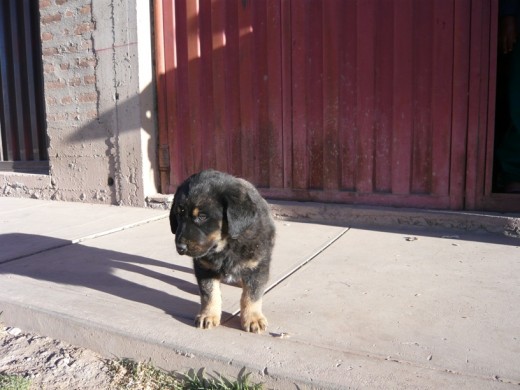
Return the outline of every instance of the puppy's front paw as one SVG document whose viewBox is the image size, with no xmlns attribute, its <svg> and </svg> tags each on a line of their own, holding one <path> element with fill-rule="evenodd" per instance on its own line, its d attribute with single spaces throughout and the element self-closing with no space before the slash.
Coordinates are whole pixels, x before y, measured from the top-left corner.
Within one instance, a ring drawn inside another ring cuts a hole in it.
<svg viewBox="0 0 520 390">
<path fill-rule="evenodd" d="M 266 330 L 268 324 L 267 320 L 264 315 L 260 312 L 251 312 L 249 313 L 243 313 L 241 319 L 242 328 L 247 332 L 260 333 Z"/>
<path fill-rule="evenodd" d="M 214 327 L 216 327 L 220 325 L 220 314 L 208 313 L 200 313 L 195 319 L 195 324 L 197 328 L 206 329 L 210 329 Z"/>
</svg>

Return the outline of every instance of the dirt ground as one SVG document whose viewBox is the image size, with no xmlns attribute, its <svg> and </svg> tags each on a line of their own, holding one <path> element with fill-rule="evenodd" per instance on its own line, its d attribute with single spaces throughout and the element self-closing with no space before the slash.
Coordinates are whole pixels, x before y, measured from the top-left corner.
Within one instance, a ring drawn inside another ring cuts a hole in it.
<svg viewBox="0 0 520 390">
<path fill-rule="evenodd" d="M 0 324 L 0 375 L 16 375 L 29 379 L 31 384 L 30 389 L 107 389 L 111 388 L 112 378 L 109 361 L 92 351 L 70 345 L 47 337 L 26 333 L 17 328 L 6 328 Z"/>
</svg>

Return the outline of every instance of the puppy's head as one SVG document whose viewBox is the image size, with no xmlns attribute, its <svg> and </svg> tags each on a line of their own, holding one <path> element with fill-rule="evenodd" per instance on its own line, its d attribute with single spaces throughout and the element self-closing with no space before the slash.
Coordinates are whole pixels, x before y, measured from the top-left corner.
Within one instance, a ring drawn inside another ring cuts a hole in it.
<svg viewBox="0 0 520 390">
<path fill-rule="evenodd" d="M 188 179 L 177 189 L 170 214 L 170 224 L 172 232 L 175 236 L 176 248 L 179 254 L 194 257 L 201 257 L 223 249 L 226 243 L 222 233 L 223 212 L 223 208 L 210 189 L 206 186 L 202 186 L 198 181 L 198 177 L 193 176 Z"/>
<path fill-rule="evenodd" d="M 176 192 L 173 205 L 170 212 L 170 222 L 171 230 L 175 237 L 176 247 L 179 254 L 194 257 L 202 257 L 212 253 L 222 251 L 228 243 L 228 239 L 237 239 L 254 221 L 256 207 L 248 193 L 250 184 L 218 171 L 205 171 L 192 176 L 179 186 Z"/>
</svg>

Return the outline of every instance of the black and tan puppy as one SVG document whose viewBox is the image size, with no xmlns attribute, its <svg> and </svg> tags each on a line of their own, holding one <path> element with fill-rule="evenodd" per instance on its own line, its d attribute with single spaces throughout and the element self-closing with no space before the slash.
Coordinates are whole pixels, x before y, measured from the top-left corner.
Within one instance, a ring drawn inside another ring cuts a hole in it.
<svg viewBox="0 0 520 390">
<path fill-rule="evenodd" d="M 241 323 L 244 330 L 257 333 L 266 330 L 267 321 L 262 312 L 262 299 L 268 278 L 272 251 L 275 237 L 275 229 L 269 207 L 253 185 L 246 181 L 218 171 L 206 170 L 190 177 L 178 187 L 170 214 L 170 226 L 174 236 L 178 254 L 192 256 L 201 298 L 201 309 L 195 320 L 196 327 L 207 329 L 220 325 L 221 315 L 221 302 L 220 281 L 235 282 L 242 286 L 241 309 Z"/>
</svg>

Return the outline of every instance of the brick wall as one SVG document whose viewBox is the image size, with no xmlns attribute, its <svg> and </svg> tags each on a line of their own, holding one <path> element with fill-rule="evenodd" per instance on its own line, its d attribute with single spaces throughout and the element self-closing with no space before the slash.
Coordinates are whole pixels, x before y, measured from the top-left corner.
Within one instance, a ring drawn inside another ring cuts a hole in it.
<svg viewBox="0 0 520 390">
<path fill-rule="evenodd" d="M 97 61 L 92 49 L 92 32 L 95 26 L 92 16 L 91 0 L 76 1 L 62 0 L 40 0 L 42 50 L 47 110 L 48 127 L 65 126 L 75 127 L 97 117 L 97 99 L 95 67 Z"/>
<path fill-rule="evenodd" d="M 93 32 L 96 27 L 92 12 L 92 0 L 40 0 L 40 27 L 41 33 L 45 96 L 49 145 L 49 154 L 53 191 L 51 198 L 61 200 L 75 200 L 108 203 L 113 203 L 112 190 L 108 184 L 107 168 L 109 164 L 104 140 L 107 136 L 106 132 L 99 123 L 98 101 L 99 95 L 96 83 L 96 73 L 97 59 L 93 49 Z"/>
<path fill-rule="evenodd" d="M 150 12 L 151 0 L 39 0 L 40 20 L 50 175 L 27 175 L 12 173 L 0 173 L 0 195 L 138 206 L 145 205 L 146 196 L 156 194 L 157 171 L 155 158 L 156 142 L 153 99 Z"/>
</svg>

